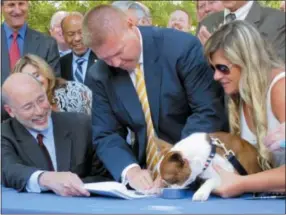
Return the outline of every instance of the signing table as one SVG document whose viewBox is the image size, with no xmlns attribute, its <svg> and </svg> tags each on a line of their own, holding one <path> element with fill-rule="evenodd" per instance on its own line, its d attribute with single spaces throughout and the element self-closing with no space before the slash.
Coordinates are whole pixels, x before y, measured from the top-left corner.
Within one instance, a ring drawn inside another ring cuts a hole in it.
<svg viewBox="0 0 286 215">
<path fill-rule="evenodd" d="M 249 214 L 253 213 L 258 214 L 285 214 L 285 200 L 280 200 L 276 199 L 270 200 L 247 200 L 243 197 L 234 199 L 223 199 L 213 196 L 207 202 L 192 202 L 191 199 L 192 194 L 190 190 L 189 198 L 172 200 L 170 199 L 154 198 L 131 200 L 126 200 L 96 196 L 86 197 L 61 197 L 51 193 L 44 193 L 40 194 L 30 193 L 19 193 L 11 189 L 5 188 L 2 187 L 2 213 L 14 213 L 38 214 L 51 213 L 67 213 L 90 214 L 192 214 L 214 213 L 217 214 L 229 214 L 233 213 L 238 214 Z"/>
</svg>

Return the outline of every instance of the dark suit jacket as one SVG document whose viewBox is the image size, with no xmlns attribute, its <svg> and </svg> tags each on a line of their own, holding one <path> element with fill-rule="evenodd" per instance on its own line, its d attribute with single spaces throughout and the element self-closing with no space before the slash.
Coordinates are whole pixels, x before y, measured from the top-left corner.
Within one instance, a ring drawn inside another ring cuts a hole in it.
<svg viewBox="0 0 286 215">
<path fill-rule="evenodd" d="M 60 76 L 60 72 L 59 55 L 57 44 L 55 40 L 51 37 L 27 27 L 24 43 L 23 55 L 28 54 L 28 53 L 37 55 L 44 59 L 50 66 L 54 69 L 56 76 Z M 2 23 L 1 28 L 1 36 L 2 34 L 1 41 L 1 86 L 10 73 L 10 65 L 9 52 L 6 38 L 6 34 Z"/>
<path fill-rule="evenodd" d="M 73 68 L 72 64 L 73 58 L 73 53 L 70 53 L 66 55 L 61 57 L 60 59 L 61 69 L 61 77 L 67 80 L 69 80 L 74 81 L 73 74 Z M 95 54 L 91 51 L 89 57 L 86 74 L 85 78 L 86 76 L 87 78 L 87 74 L 89 70 L 89 69 L 94 63 L 97 58 Z M 86 77 L 84 82 L 86 83 Z"/>
<path fill-rule="evenodd" d="M 162 29 L 154 27 L 139 27 L 143 40 L 144 73 L 148 97 L 155 131 L 159 137 L 172 143 L 176 142 L 194 132 L 199 131 L 209 132 L 223 130 L 227 130 L 227 121 L 223 104 L 223 91 L 213 80 L 213 73 L 203 55 L 203 49 L 198 39 L 192 35 L 172 29 Z M 145 152 L 146 146 L 146 125 L 143 111 L 135 89 L 127 71 L 107 66 L 103 61 L 99 61 L 91 67 L 87 84 L 93 92 L 93 109 L 92 118 L 94 143 L 97 147 L 97 152 L 100 158 L 116 180 L 119 180 L 123 169 L 132 163 L 137 163 L 144 167 L 146 156 Z M 127 126 L 135 133 L 136 139 L 133 149 L 126 142 Z"/>
<path fill-rule="evenodd" d="M 112 180 L 103 176 L 108 176 L 102 164 L 98 159 L 92 144 L 91 123 L 90 117 L 79 113 L 74 113 L 63 112 L 59 113 L 52 113 L 55 147 L 58 171 L 70 171 L 77 174 L 85 182 L 99 181 L 106 180 Z M 37 170 L 48 170 L 48 163 L 36 140 L 34 138 L 16 119 L 12 118 L 3 123 L 2 124 L 1 144 L 2 154 L 2 182 L 5 186 L 14 188 L 20 191 L 24 191 L 28 181 L 33 172 Z"/>
<path fill-rule="evenodd" d="M 272 8 L 266 7 L 262 7 L 258 2 L 254 1 L 253 5 L 248 14 L 245 20 L 254 25 L 265 39 L 273 44 L 274 47 L 278 56 L 282 58 L 285 63 L 285 13 L 281 11 Z M 198 34 L 200 27 L 204 25 L 208 30 L 211 34 L 217 29 L 218 29 L 220 24 L 224 23 L 224 11 L 212 14 L 204 19 L 199 25 L 197 29 Z"/>
</svg>

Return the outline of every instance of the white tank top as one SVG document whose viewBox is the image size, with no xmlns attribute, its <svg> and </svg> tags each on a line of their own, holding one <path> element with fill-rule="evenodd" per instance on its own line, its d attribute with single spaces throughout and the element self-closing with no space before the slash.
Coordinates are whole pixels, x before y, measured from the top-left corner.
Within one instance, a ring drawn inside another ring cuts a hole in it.
<svg viewBox="0 0 286 215">
<path fill-rule="evenodd" d="M 274 129 L 280 125 L 280 123 L 273 113 L 271 105 L 271 92 L 272 88 L 280 79 L 285 78 L 285 72 L 282 72 L 275 76 L 270 85 L 267 93 L 266 104 L 267 117 L 268 131 L 270 131 Z M 257 139 L 255 135 L 249 128 L 246 122 L 242 106 L 240 108 L 240 117 L 241 137 L 249 142 L 254 145 L 258 144 L 257 143 Z M 275 161 L 276 165 L 279 166 L 285 163 L 285 150 L 281 152 L 274 153 Z"/>
</svg>

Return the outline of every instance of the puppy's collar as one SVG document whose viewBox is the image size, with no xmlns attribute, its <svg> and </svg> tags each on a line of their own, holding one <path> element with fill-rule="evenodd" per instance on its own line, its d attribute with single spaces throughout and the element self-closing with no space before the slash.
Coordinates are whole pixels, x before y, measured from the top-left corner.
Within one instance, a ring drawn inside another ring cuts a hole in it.
<svg viewBox="0 0 286 215">
<path fill-rule="evenodd" d="M 216 146 L 217 145 L 213 144 L 213 139 L 211 139 L 211 150 L 209 155 L 206 161 L 203 169 L 202 172 L 204 172 L 209 166 L 216 153 Z"/>
</svg>

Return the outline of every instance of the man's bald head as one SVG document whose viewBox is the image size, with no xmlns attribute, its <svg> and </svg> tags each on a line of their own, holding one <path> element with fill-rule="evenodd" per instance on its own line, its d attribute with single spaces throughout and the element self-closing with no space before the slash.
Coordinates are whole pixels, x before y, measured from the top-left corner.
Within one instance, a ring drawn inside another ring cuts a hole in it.
<svg viewBox="0 0 286 215">
<path fill-rule="evenodd" d="M 127 18 L 124 12 L 119 9 L 114 7 L 110 5 L 101 5 L 96 7 L 95 7 L 88 12 L 85 16 L 83 22 L 83 41 L 85 46 L 89 47 L 94 46 L 92 47 L 97 47 L 104 43 L 106 38 L 110 36 L 119 35 L 123 31 L 127 29 L 128 25 Z"/>
<path fill-rule="evenodd" d="M 47 96 L 43 86 L 32 76 L 28 74 L 22 73 L 14 73 L 7 78 L 3 85 L 2 90 L 2 95 L 5 101 L 4 108 L 11 117 L 14 118 L 21 124 L 25 127 L 37 131 L 42 131 L 48 128 L 48 120 L 51 114 L 51 107 L 47 98 Z"/>
<path fill-rule="evenodd" d="M 13 96 L 17 95 L 15 94 L 20 94 L 23 92 L 25 92 L 25 89 L 29 88 L 36 85 L 39 89 L 44 91 L 44 90 L 40 82 L 31 75 L 30 74 L 22 73 L 15 73 L 13 74 L 12 74 L 7 78 L 3 84 L 2 89 L 2 100 L 4 104 L 10 104 L 13 100 Z"/>
<path fill-rule="evenodd" d="M 62 20 L 61 27 L 62 25 L 64 39 L 66 43 L 75 55 L 80 56 L 84 55 L 87 51 L 87 47 L 83 44 L 82 37 L 82 25 L 84 16 L 80 13 L 78 12 L 72 12 Z"/>
</svg>

